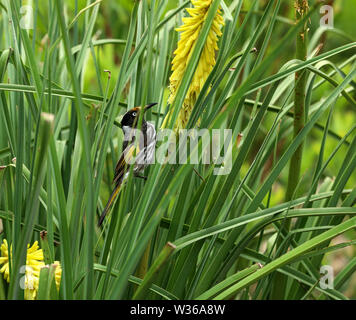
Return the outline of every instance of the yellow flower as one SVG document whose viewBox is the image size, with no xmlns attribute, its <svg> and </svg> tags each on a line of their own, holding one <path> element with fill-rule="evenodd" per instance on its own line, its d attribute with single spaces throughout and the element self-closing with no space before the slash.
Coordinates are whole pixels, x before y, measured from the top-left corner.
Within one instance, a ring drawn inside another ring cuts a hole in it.
<svg viewBox="0 0 356 320">
<path fill-rule="evenodd" d="M 44 261 L 43 253 L 42 249 L 39 249 L 38 241 L 35 241 L 31 248 L 28 243 L 28 246 L 26 262 L 26 265 L 34 270 L 32 271 L 39 274 L 40 270 L 44 265 L 43 259 Z"/>
<path fill-rule="evenodd" d="M 179 86 L 196 43 L 210 7 L 213 0 L 191 0 L 194 7 L 186 9 L 190 16 L 182 19 L 184 24 L 176 30 L 181 32 L 177 48 L 174 52 L 175 56 L 172 62 L 172 74 L 170 78 L 170 95 L 168 101 L 169 105 L 173 103 Z M 220 29 L 224 22 L 219 9 L 214 19 L 192 80 L 182 106 L 179 113 L 177 122 L 175 123 L 174 130 L 185 128 L 196 100 L 207 78 L 215 65 L 215 51 L 219 49 L 217 45 L 218 37 L 222 34 Z M 164 128 L 171 115 L 171 110 L 162 124 Z"/>
<path fill-rule="evenodd" d="M 61 266 L 59 261 L 55 261 L 54 264 L 55 266 L 56 264 L 55 275 L 55 279 L 57 288 L 59 291 L 59 289 L 61 278 L 62 271 Z"/>
<path fill-rule="evenodd" d="M 3 273 L 4 275 L 4 279 L 8 281 L 6 282 L 9 282 L 9 261 L 8 252 L 9 254 L 8 248 L 8 244 L 6 239 L 4 239 L 0 249 L 1 253 L 0 261 L 0 265 L 3 264 L 3 266 L 0 270 L 0 273 Z M 12 249 L 11 247 L 10 250 Z"/>
<path fill-rule="evenodd" d="M 35 300 L 37 293 L 37 292 L 39 285 L 39 271 L 35 271 L 33 268 L 26 265 L 26 269 L 25 273 L 24 282 L 23 284 L 25 289 L 24 292 L 24 299 L 27 300 Z M 44 266 L 44 262 L 43 265 L 41 266 Z"/>
<path fill-rule="evenodd" d="M 25 275 L 23 280 L 24 289 L 24 298 L 27 300 L 35 300 L 39 285 L 39 280 L 40 272 L 41 268 L 45 266 L 43 253 L 43 249 L 39 249 L 38 241 L 35 241 L 31 247 L 28 245 L 27 253 L 25 270 L 24 271 Z M 9 254 L 8 244 L 5 238 L 0 248 L 1 255 L 0 260 L 0 265 L 3 264 L 2 268 L 0 269 L 0 273 L 4 273 L 4 279 L 8 282 L 10 281 L 9 264 Z M 58 290 L 60 283 L 62 270 L 59 262 L 55 260 L 54 265 L 56 265 L 55 274 L 55 281 Z M 12 255 L 12 246 L 10 246 L 10 258 Z"/>
</svg>

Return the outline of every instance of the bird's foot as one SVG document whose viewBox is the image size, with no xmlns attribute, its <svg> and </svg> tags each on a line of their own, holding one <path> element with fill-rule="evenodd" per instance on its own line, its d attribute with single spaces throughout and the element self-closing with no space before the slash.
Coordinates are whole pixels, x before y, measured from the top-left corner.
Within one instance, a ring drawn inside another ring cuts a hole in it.
<svg viewBox="0 0 356 320">
<path fill-rule="evenodd" d="M 134 176 L 145 180 L 146 181 L 148 177 L 137 174 Z"/>
</svg>

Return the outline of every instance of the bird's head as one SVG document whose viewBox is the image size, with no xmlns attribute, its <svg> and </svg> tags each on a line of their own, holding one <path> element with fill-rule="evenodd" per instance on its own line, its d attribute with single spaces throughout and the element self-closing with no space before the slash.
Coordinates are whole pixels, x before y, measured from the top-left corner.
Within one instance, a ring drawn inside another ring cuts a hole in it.
<svg viewBox="0 0 356 320">
<path fill-rule="evenodd" d="M 140 113 L 142 109 L 141 107 L 134 107 L 125 113 L 121 121 L 121 127 L 128 127 L 135 128 L 137 125 L 139 118 Z M 144 112 L 157 104 L 158 103 L 152 103 L 143 107 L 143 112 Z"/>
</svg>

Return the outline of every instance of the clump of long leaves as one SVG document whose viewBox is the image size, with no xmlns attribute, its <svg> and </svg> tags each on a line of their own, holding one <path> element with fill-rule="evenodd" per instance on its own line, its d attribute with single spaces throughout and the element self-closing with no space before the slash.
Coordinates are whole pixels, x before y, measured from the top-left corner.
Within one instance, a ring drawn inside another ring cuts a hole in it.
<svg viewBox="0 0 356 320">
<path fill-rule="evenodd" d="M 24 297 L 20 285 L 27 244 L 39 238 L 39 231 L 47 230 L 46 249 L 52 259 L 61 261 L 62 275 L 59 297 L 63 299 L 266 299 L 275 297 L 283 299 L 347 299 L 341 289 L 356 268 L 354 257 L 335 278 L 333 288 L 324 288 L 319 285 L 321 267 L 327 254 L 341 248 L 355 245 L 355 240 L 331 245 L 331 239 L 356 229 L 355 187 L 356 147 L 355 124 L 342 134 L 333 130 L 333 113 L 345 103 L 355 111 L 355 41 L 341 30 L 336 31 L 344 42 L 338 46 L 319 52 L 323 35 L 330 32 L 322 27 L 309 29 L 310 43 L 306 60 L 281 59 L 294 45 L 300 26 L 313 19 L 319 20 L 318 6 L 311 5 L 308 14 L 296 24 L 281 15 L 281 0 L 268 1 L 265 5 L 255 0 L 248 11 L 243 10 L 247 1 L 213 1 L 171 108 L 175 118 L 188 89 L 217 9 L 221 6 L 225 20 L 216 63 L 196 101 L 187 128 L 221 128 L 232 129 L 232 171 L 226 175 L 213 175 L 214 164 L 155 164 L 146 170 L 147 182 L 130 176 L 102 230 L 96 227 L 96 222 L 112 189 L 111 182 L 123 139 L 118 118 L 127 108 L 157 101 L 160 107 L 146 115 L 159 128 L 168 110 L 166 104 L 172 56 L 177 43 L 177 33 L 173 28 L 179 24 L 190 1 L 181 2 L 175 7 L 167 0 L 137 1 L 132 7 L 128 31 L 123 39 L 97 38 L 97 21 L 105 4 L 99 1 L 87 1 L 86 7 L 69 10 L 64 0 L 33 2 L 33 30 L 24 29 L 20 0 L 0 1 L 0 214 L 3 229 L 1 234 L 13 247 L 10 285 L 0 279 L 0 298 L 16 299 Z M 312 135 L 318 137 L 318 156 L 300 178 L 291 201 L 276 199 L 275 188 L 285 188 L 289 161 L 300 144 L 304 144 L 304 155 L 308 153 L 308 141 Z M 302 71 L 307 72 L 304 128 L 292 139 L 294 74 Z M 106 71 L 100 48 L 113 45 L 120 58 L 116 75 Z M 97 84 L 97 92 L 83 92 L 89 71 Z M 278 274 L 284 275 L 286 285 L 279 291 Z M 337 170 L 330 172 L 329 166 L 337 157 Z"/>
</svg>

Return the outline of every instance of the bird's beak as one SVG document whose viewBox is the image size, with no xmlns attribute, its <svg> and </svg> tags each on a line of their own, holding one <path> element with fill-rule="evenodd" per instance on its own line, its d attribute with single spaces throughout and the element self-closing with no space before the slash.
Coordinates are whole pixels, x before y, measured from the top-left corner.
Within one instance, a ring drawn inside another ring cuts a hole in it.
<svg viewBox="0 0 356 320">
<path fill-rule="evenodd" d="M 145 111 L 158 104 L 156 103 L 153 103 L 149 104 L 144 107 L 144 111 Z"/>
</svg>

